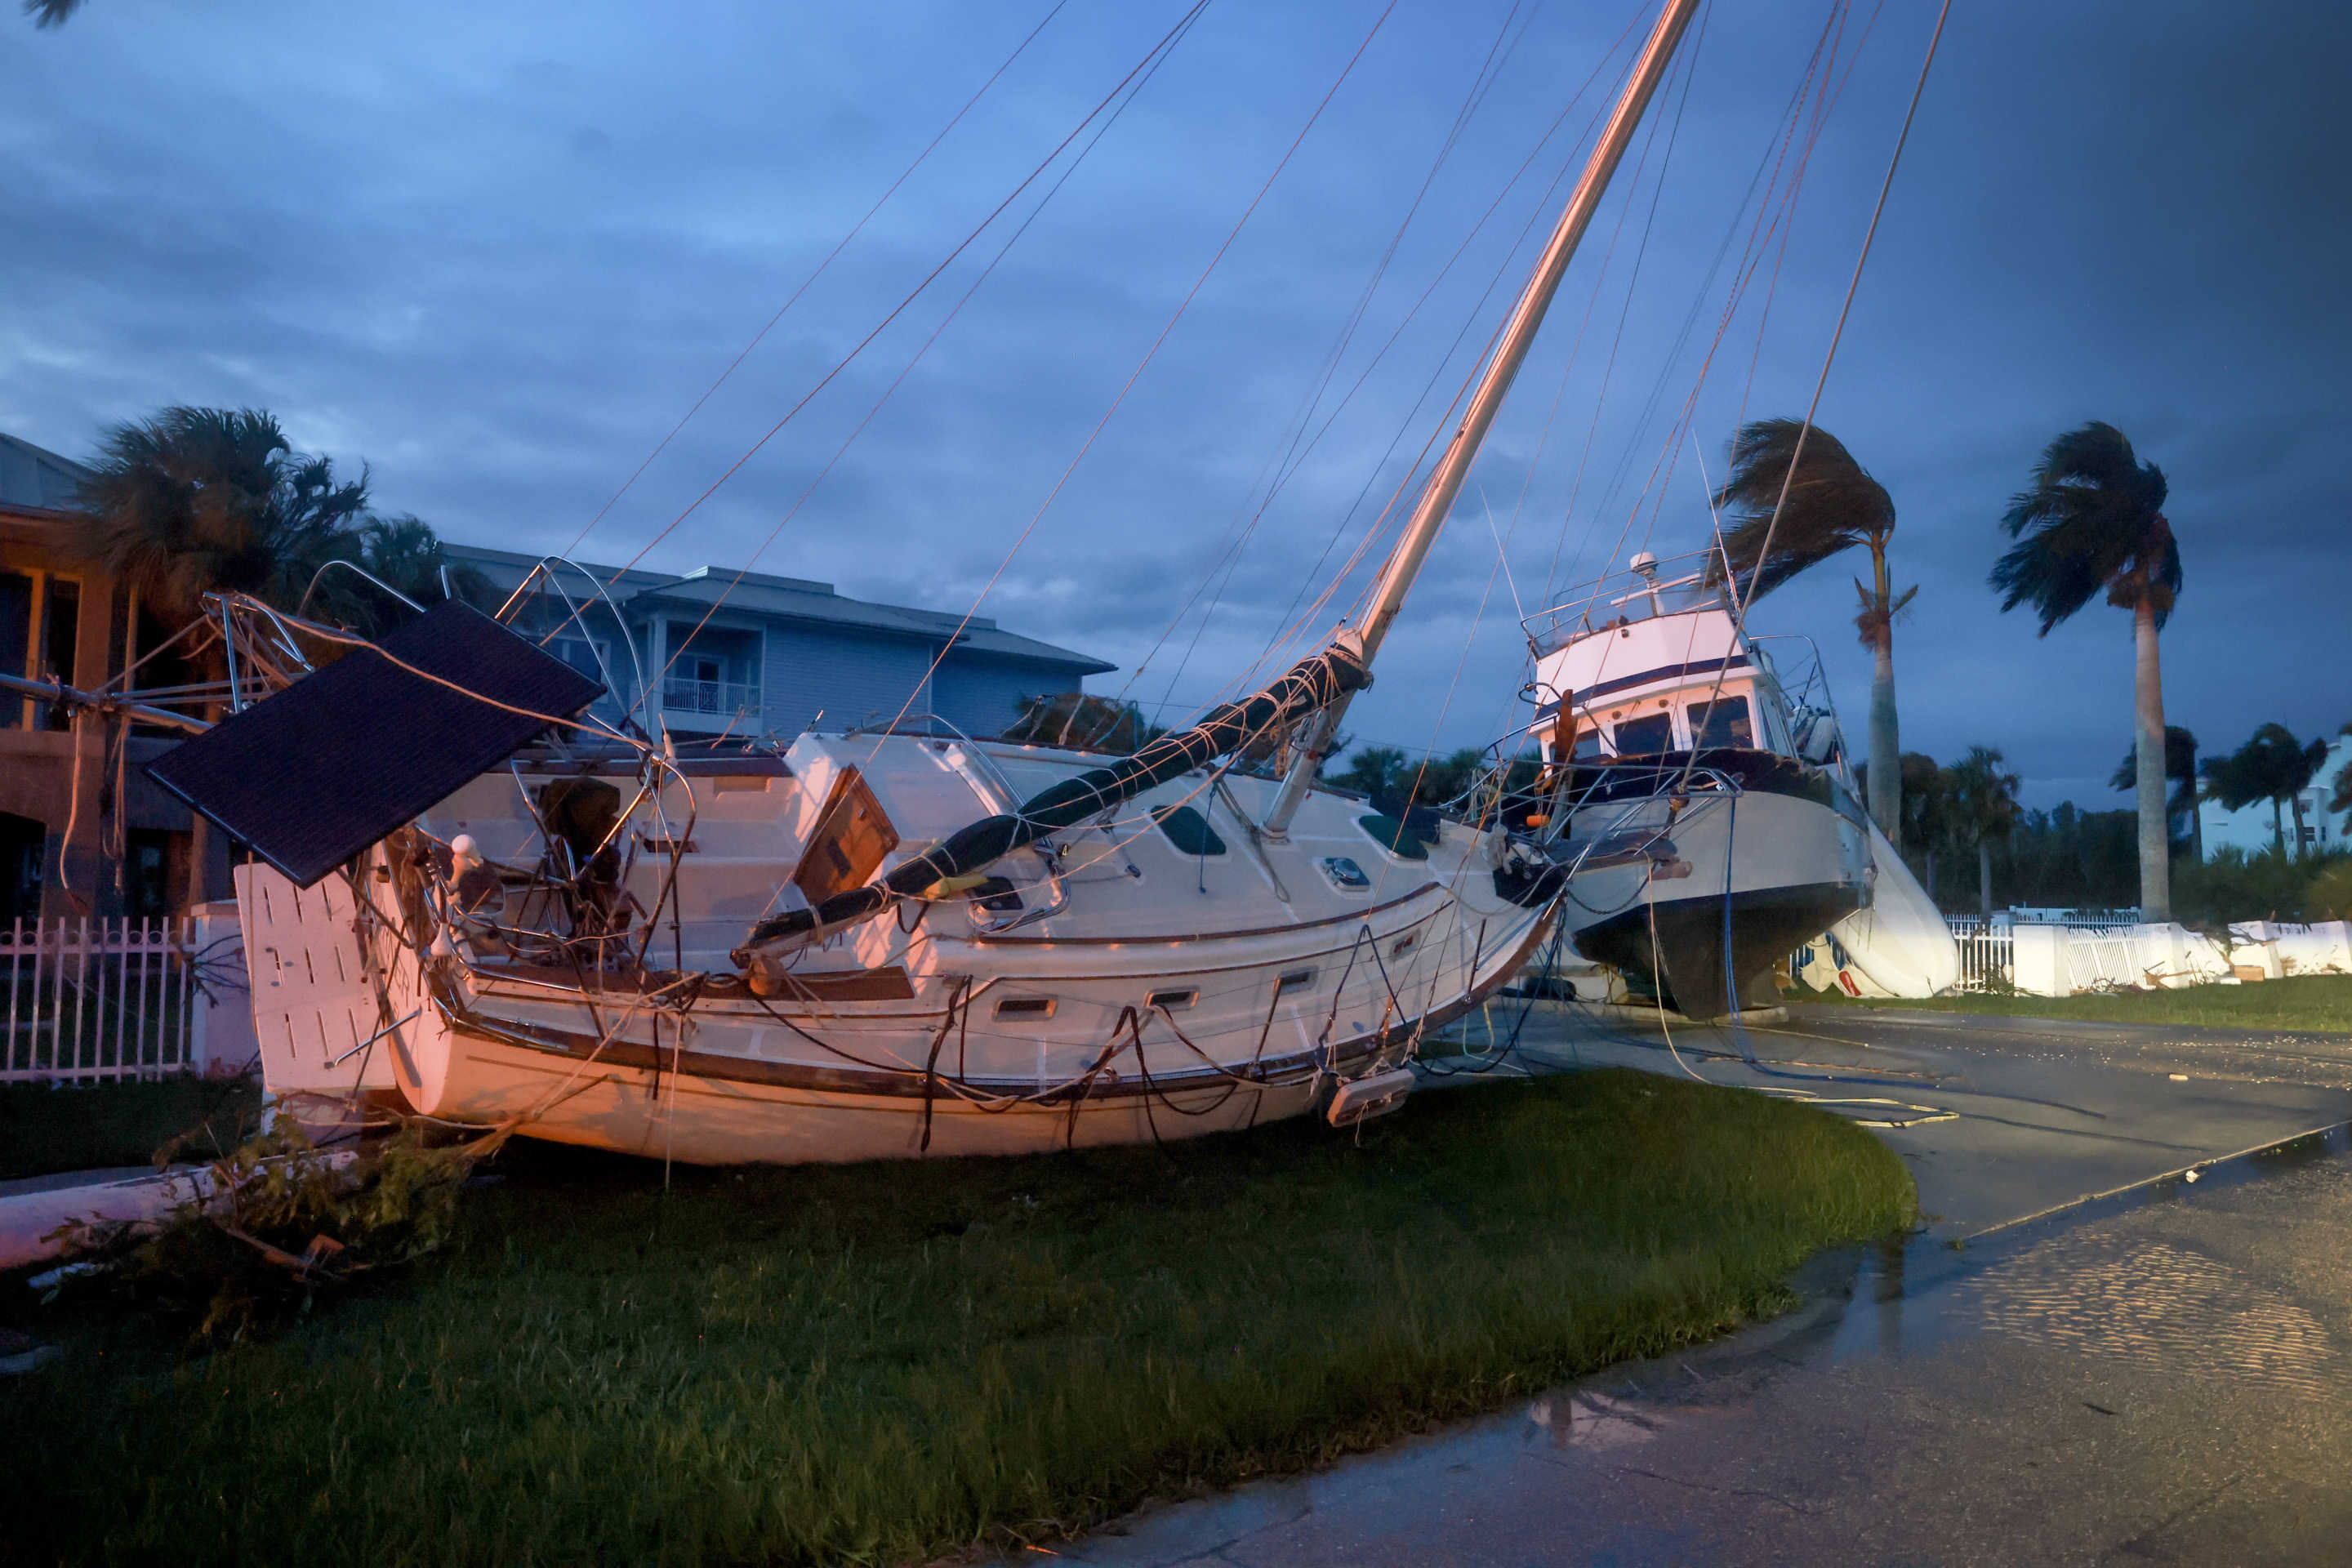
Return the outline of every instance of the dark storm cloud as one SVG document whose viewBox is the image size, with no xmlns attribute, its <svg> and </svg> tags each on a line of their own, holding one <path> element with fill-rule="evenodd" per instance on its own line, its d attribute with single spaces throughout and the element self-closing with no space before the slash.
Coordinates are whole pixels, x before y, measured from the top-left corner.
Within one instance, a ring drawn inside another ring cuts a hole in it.
<svg viewBox="0 0 2352 1568">
<path fill-rule="evenodd" d="M 379 497 L 465 541 L 563 548 L 882 188 L 1043 13 L 919 5 L 651 11 L 587 3 L 549 18 L 418 3 L 353 13 L 98 0 L 64 30 L 1 27 L 0 428 L 79 455 L 104 424 L 176 401 L 270 405 L 304 444 L 375 465 Z M 2040 799 L 2095 800 L 2128 735 L 2131 667 L 2125 617 L 2096 604 L 2044 641 L 1984 588 L 2001 508 L 2048 437 L 2089 417 L 2118 424 L 2168 472 L 2189 583 L 2166 645 L 2171 716 L 2221 745 L 2276 717 L 2310 734 L 2352 718 L 2344 667 L 2344 495 L 2347 119 L 2335 79 L 2348 28 L 2336 9 L 2308 5 L 2236 26 L 2207 6 L 1958 7 L 1821 415 L 1896 495 L 1898 574 L 1923 586 L 1896 650 L 1906 745 L 1948 756 L 1978 741 L 2002 745 Z M 1483 60 L 1507 7 L 1402 6 L 987 599 L 1005 625 L 1120 660 L 1137 698 L 1197 702 L 1263 660 L 1416 458 L 1527 260 L 1515 247 L 1567 153 L 1555 143 L 1264 511 L 1265 475 Z M 1372 5 L 1213 7 L 784 528 L 759 564 L 887 600 L 961 606 L 985 586 L 1377 13 Z M 1706 513 L 1690 448 L 1663 449 L 1722 300 L 1700 286 L 1826 9 L 1823 4 L 1715 6 L 1690 79 L 1603 216 L 1355 721 L 1359 733 L 1415 744 L 1482 741 L 1508 723 L 1523 660 L 1515 605 L 1646 542 L 1664 552 L 1704 542 Z M 685 510 L 955 243 L 1176 17 L 1173 6 L 1066 13 L 580 546 L 589 559 L 624 560 Z M 1694 424 L 1710 466 L 1739 415 L 1802 411 L 1927 34 L 1930 6 L 1884 6 L 1812 164 L 1750 386 L 1756 299 L 1733 327 Z M 1540 11 L 1430 193 L 1316 418 L 1329 413 L 1627 20 Z M 1003 241 L 1000 226 L 649 558 L 661 566 L 740 563 L 761 546 Z M 1853 637 L 1849 563 L 1834 563 L 1759 606 L 1759 629 L 1810 631 L 1856 720 L 1868 668 Z"/>
</svg>

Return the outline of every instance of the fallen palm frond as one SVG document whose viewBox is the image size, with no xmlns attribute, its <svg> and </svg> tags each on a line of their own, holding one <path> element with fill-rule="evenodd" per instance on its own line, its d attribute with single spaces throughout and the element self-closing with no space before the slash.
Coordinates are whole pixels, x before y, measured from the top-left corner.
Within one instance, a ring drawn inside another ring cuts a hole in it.
<svg viewBox="0 0 2352 1568">
<path fill-rule="evenodd" d="M 485 1143 L 431 1147 L 422 1125 L 411 1124 L 357 1153 L 320 1151 L 289 1117 L 211 1163 L 193 1184 L 198 1194 L 154 1219 L 75 1225 L 66 1238 L 67 1266 L 56 1272 L 54 1291 L 99 1290 L 173 1321 L 188 1323 L 193 1342 L 204 1345 L 241 1341 L 272 1331 L 312 1310 L 322 1298 L 350 1289 L 366 1275 L 411 1263 L 444 1245 L 455 1224 L 457 1191 L 488 1149 Z"/>
</svg>

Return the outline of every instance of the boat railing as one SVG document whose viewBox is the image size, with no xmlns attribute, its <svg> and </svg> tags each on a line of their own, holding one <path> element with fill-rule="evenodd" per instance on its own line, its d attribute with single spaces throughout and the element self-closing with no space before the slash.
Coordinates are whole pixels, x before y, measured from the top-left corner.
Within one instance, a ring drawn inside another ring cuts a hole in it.
<svg viewBox="0 0 2352 1568">
<path fill-rule="evenodd" d="M 1712 607 L 1725 607 L 1721 586 L 1726 572 L 1719 551 L 1710 548 L 1661 560 L 1643 554 L 1634 557 L 1635 563 L 1573 589 L 1556 605 L 1526 617 L 1521 624 L 1538 658 L 1577 638 L 1612 626 Z"/>
</svg>

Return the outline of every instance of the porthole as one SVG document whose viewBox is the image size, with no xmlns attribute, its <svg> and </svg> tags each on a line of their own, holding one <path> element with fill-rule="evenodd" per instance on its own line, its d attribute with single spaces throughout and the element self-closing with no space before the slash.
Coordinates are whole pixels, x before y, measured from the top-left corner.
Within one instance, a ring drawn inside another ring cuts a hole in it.
<svg viewBox="0 0 2352 1568">
<path fill-rule="evenodd" d="M 1147 1007 L 1171 1011 L 1189 1009 L 1196 1004 L 1199 993 L 1196 989 L 1185 988 L 1157 991 L 1150 994 L 1147 999 Z"/>
<path fill-rule="evenodd" d="M 1401 957 L 1412 951 L 1416 944 L 1417 934 L 1409 933 L 1399 938 L 1391 945 L 1391 957 Z"/>
<path fill-rule="evenodd" d="M 1033 1020 L 1050 1018 L 1055 1015 L 1056 999 L 1048 997 L 1011 997 L 998 1000 L 994 1008 L 994 1016 L 999 1019 L 1016 1018 Z"/>
<path fill-rule="evenodd" d="M 1304 968 L 1285 973 L 1278 977 L 1276 994 L 1279 996 L 1299 990 L 1310 989 L 1314 984 L 1318 972 L 1312 968 Z"/>
</svg>

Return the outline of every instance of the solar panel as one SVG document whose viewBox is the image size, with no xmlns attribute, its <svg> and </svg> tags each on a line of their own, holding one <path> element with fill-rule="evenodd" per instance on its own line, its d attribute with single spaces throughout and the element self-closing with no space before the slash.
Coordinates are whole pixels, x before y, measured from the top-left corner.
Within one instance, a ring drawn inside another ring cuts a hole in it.
<svg viewBox="0 0 2352 1568">
<path fill-rule="evenodd" d="M 360 647 L 174 748 L 146 767 L 150 776 L 304 888 L 502 761 L 549 725 L 542 714 L 574 719 L 605 689 L 462 601 L 445 600 L 371 647 Z M 412 672 L 404 664 L 454 683 L 459 690 Z"/>
</svg>

